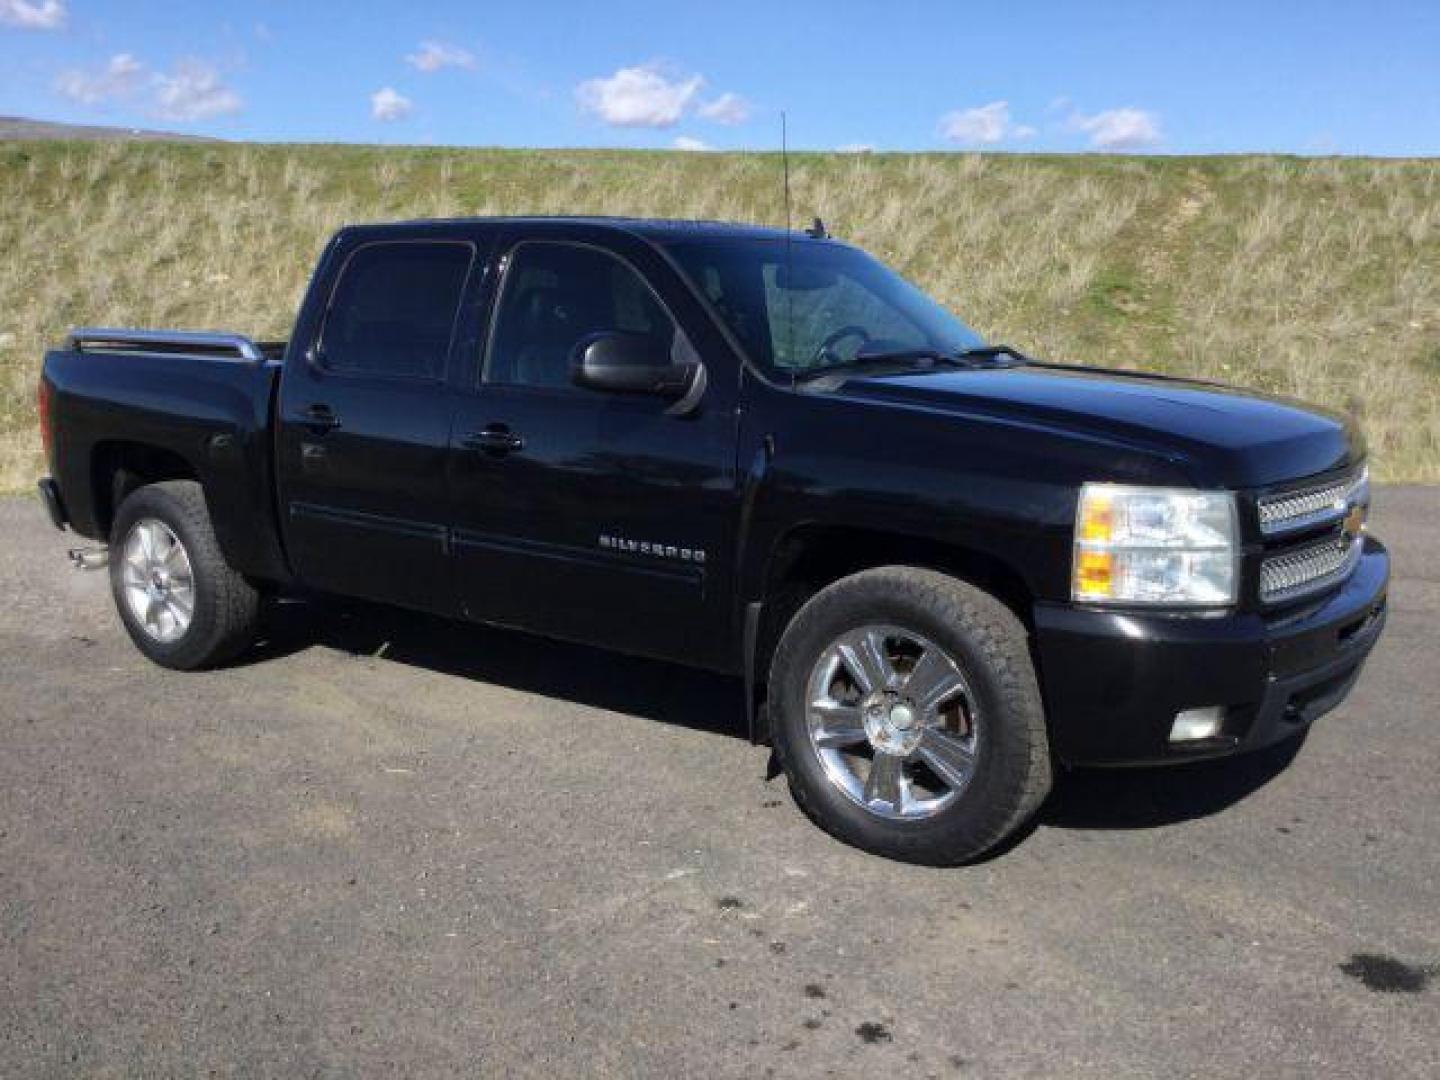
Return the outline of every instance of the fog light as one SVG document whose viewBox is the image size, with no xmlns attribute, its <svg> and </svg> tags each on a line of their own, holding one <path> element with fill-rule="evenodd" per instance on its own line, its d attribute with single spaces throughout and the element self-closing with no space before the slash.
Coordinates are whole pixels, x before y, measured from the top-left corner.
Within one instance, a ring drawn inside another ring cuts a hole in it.
<svg viewBox="0 0 1440 1080">
<path fill-rule="evenodd" d="M 1221 733 L 1225 711 L 1223 706 L 1210 706 L 1182 711 L 1176 715 L 1170 736 L 1171 743 L 1201 740 L 1215 737 Z"/>
</svg>

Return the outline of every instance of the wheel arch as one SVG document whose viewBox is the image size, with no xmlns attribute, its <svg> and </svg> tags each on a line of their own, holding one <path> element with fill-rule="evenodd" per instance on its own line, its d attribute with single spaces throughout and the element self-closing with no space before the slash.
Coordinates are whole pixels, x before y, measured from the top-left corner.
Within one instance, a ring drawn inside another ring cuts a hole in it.
<svg viewBox="0 0 1440 1080">
<path fill-rule="evenodd" d="M 855 527 L 813 523 L 796 526 L 776 542 L 766 562 L 761 599 L 745 607 L 745 657 L 751 740 L 763 743 L 768 737 L 768 724 L 763 707 L 771 663 L 780 637 L 792 616 L 808 598 L 831 583 L 858 572 L 880 566 L 899 565 L 940 571 L 976 586 L 1003 602 L 1029 631 L 1033 626 L 1034 592 L 1017 566 L 984 547 Z"/>
<path fill-rule="evenodd" d="M 90 465 L 90 482 L 94 521 L 101 535 L 108 536 L 117 510 L 126 497 L 139 488 L 154 483 L 173 480 L 201 481 L 200 474 L 192 462 L 175 450 L 147 443 L 127 440 L 108 440 L 97 443 L 92 449 Z"/>
</svg>

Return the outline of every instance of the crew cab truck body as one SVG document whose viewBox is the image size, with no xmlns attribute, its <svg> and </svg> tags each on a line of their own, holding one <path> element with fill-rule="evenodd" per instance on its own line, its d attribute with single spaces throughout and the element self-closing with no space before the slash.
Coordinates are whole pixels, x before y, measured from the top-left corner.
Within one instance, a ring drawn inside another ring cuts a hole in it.
<svg viewBox="0 0 1440 1080">
<path fill-rule="evenodd" d="M 354 596 L 732 673 L 748 680 L 752 735 L 772 742 L 802 808 L 839 837 L 893 857 L 944 863 L 976 858 L 1016 831 L 1041 803 L 1056 765 L 1149 764 L 1238 753 L 1297 734 L 1346 695 L 1384 624 L 1388 555 L 1363 528 L 1368 499 L 1363 440 L 1344 419 L 1286 401 L 1160 377 L 1038 363 L 981 342 L 945 311 L 862 252 L 827 238 L 740 226 L 619 219 L 475 219 L 344 228 L 324 250 L 288 344 L 259 345 L 232 335 L 85 330 L 45 358 L 39 397 L 51 474 L 39 486 L 54 522 L 107 544 L 117 607 L 134 642 L 158 663 L 185 668 L 224 662 L 248 644 L 262 591 L 297 588 Z"/>
</svg>

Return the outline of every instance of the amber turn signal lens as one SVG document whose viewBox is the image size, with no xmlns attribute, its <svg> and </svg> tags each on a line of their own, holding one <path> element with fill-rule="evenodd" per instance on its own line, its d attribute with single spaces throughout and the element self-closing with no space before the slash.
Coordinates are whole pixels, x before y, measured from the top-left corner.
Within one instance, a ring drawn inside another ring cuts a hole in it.
<svg viewBox="0 0 1440 1080">
<path fill-rule="evenodd" d="M 1075 566 L 1075 580 L 1076 592 L 1080 596 L 1108 597 L 1112 593 L 1113 564 L 1114 556 L 1108 551 L 1082 551 L 1078 553 Z"/>
<path fill-rule="evenodd" d="M 1113 504 L 1107 497 L 1093 495 L 1081 503 L 1081 516 L 1078 532 L 1079 540 L 1103 544 L 1109 542 L 1113 534 L 1114 523 Z"/>
</svg>

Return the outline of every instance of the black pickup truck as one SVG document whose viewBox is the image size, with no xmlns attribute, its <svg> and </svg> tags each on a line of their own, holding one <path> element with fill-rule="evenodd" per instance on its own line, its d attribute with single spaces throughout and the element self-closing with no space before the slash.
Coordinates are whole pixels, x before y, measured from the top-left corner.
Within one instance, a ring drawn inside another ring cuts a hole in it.
<svg viewBox="0 0 1440 1080">
<path fill-rule="evenodd" d="M 770 742 L 800 805 L 825 829 L 868 850 L 919 862 L 952 863 L 978 858 L 1018 830 L 1043 801 L 1057 766 L 1163 763 L 1249 751 L 1299 733 L 1346 696 L 1384 624 L 1389 556 L 1365 528 L 1369 491 L 1362 437 L 1344 419 L 1293 403 L 1195 382 L 1039 362 L 983 341 L 952 315 L 866 253 L 822 235 L 700 222 L 512 217 L 343 228 L 324 250 L 288 344 L 258 344 L 239 335 L 84 329 L 46 356 L 38 399 L 51 476 L 39 485 L 53 521 L 103 543 L 119 616 L 136 645 L 157 663 L 182 670 L 223 663 L 248 645 L 266 592 L 297 589 L 359 597 L 728 672 L 746 679 L 751 737 Z"/>
</svg>

